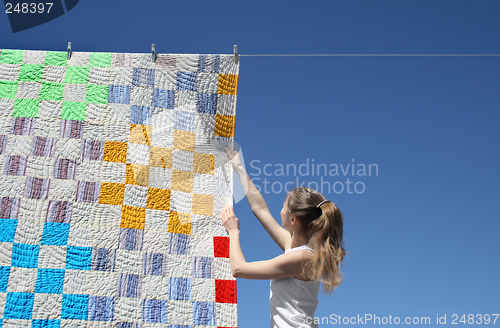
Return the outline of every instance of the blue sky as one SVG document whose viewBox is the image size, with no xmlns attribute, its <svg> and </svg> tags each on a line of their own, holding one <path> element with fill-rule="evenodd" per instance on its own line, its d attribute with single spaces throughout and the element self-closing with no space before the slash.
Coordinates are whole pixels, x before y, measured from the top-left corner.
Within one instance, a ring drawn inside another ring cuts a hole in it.
<svg viewBox="0 0 500 328">
<path fill-rule="evenodd" d="M 344 282 L 332 296 L 321 295 L 316 315 L 321 318 L 336 315 L 349 317 L 370 314 L 380 317 L 430 317 L 434 325 L 437 316 L 447 315 L 447 324 L 451 325 L 452 315 L 475 314 L 498 313 L 500 226 L 499 196 L 500 134 L 500 57 L 241 57 L 235 140 L 242 146 L 248 171 L 255 174 L 265 165 L 271 175 L 252 175 L 263 189 L 264 178 L 277 189 L 288 181 L 327 182 L 345 187 L 343 192 L 326 191 L 325 196 L 338 204 L 345 216 L 345 247 L 349 252 L 343 264 Z M 72 42 L 74 51 L 149 52 L 154 42 L 158 53 L 231 53 L 235 43 L 241 54 L 286 54 L 371 53 L 500 54 L 500 2 L 496 1 L 233 1 L 89 1 L 80 2 L 72 11 L 46 24 L 15 34 L 11 32 L 6 14 L 0 14 L 0 48 L 52 50 L 65 50 L 68 41 Z M 269 281 L 250 281 L 238 279 L 239 327 L 266 327 L 269 323 Z M 277 255 L 281 252 L 252 215 L 246 202 L 242 201 L 234 207 L 241 224 L 242 247 L 247 260 L 263 260 Z M 277 164 L 298 166 L 314 159 L 315 164 L 339 165 L 377 164 L 379 175 L 365 176 L 326 176 L 276 175 Z M 278 220 L 285 192 L 263 194 Z M 364 193 L 347 192 L 347 178 L 359 187 L 364 186 Z"/>
</svg>

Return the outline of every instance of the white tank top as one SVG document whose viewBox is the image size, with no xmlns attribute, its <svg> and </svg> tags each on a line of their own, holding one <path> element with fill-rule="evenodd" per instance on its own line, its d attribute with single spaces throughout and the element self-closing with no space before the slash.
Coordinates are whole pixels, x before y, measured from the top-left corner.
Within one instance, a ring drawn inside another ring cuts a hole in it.
<svg viewBox="0 0 500 328">
<path fill-rule="evenodd" d="M 314 323 L 314 315 L 318 302 L 318 295 L 320 284 L 318 281 L 305 281 L 292 277 L 280 279 L 273 279 L 270 283 L 270 301 L 271 323 L 271 328 L 316 328 L 319 326 Z M 300 250 L 307 250 L 313 252 L 313 250 L 305 245 L 286 250 L 286 252 Z"/>
</svg>

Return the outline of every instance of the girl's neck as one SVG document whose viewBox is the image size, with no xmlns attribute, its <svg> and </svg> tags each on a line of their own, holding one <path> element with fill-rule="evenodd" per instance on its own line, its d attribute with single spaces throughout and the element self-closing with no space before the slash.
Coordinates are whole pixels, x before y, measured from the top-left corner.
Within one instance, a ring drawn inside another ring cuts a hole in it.
<svg viewBox="0 0 500 328">
<path fill-rule="evenodd" d="M 292 233 L 291 238 L 291 248 L 300 247 L 298 246 L 306 245 L 308 241 L 306 239 L 304 235 L 296 233 Z"/>
</svg>

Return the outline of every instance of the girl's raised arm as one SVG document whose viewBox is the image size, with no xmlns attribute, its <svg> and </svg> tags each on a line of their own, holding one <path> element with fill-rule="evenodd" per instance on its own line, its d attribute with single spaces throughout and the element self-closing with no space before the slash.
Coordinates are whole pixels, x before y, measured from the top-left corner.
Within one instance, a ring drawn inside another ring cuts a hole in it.
<svg viewBox="0 0 500 328">
<path fill-rule="evenodd" d="M 279 224 L 272 216 L 264 199 L 251 180 L 241 163 L 239 153 L 235 150 L 232 154 L 226 147 L 226 152 L 231 163 L 239 178 L 242 185 L 251 209 L 254 215 L 258 218 L 260 222 L 269 234 L 282 250 L 290 248 L 291 244 L 291 238 L 290 233 Z"/>
</svg>

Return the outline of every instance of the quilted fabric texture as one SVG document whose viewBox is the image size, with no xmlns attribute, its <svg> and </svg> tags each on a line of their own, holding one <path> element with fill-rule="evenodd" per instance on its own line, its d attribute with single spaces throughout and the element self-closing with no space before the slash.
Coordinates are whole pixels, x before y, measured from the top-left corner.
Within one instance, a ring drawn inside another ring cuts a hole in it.
<svg viewBox="0 0 500 328">
<path fill-rule="evenodd" d="M 228 257 L 229 240 L 220 222 L 219 212 L 223 205 L 232 203 L 232 168 L 223 149 L 233 146 L 236 100 L 239 66 L 232 55 L 159 55 L 154 63 L 149 54 L 97 53 L 74 52 L 68 61 L 66 52 L 0 50 L 0 311 L 3 327 L 237 327 L 236 282 L 231 273 Z"/>
</svg>

